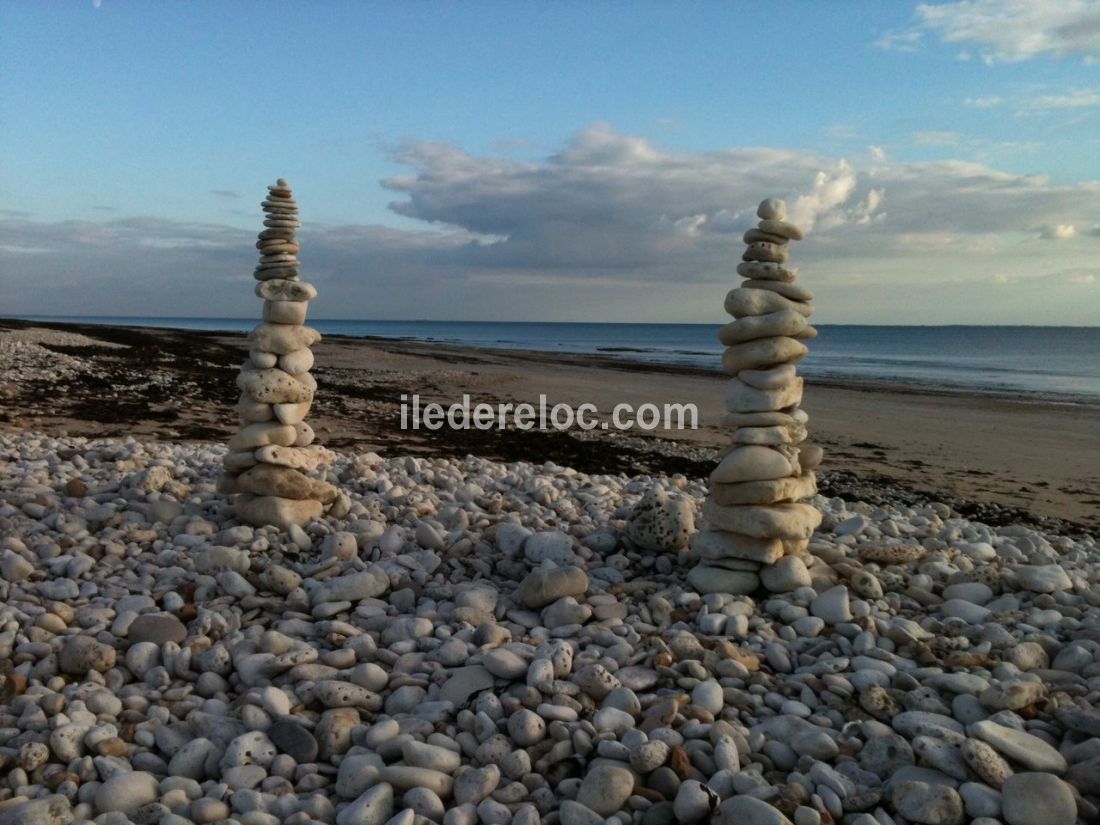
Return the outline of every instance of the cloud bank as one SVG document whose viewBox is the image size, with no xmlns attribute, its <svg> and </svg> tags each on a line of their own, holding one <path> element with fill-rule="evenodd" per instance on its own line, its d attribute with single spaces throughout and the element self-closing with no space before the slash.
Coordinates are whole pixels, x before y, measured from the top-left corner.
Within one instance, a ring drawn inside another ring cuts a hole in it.
<svg viewBox="0 0 1100 825">
<path fill-rule="evenodd" d="M 917 51 L 927 32 L 948 43 L 975 48 L 987 63 L 1020 61 L 1039 56 L 1062 57 L 1079 56 L 1090 62 L 1100 58 L 1100 3 L 1095 0 L 962 0 L 958 2 L 917 5 L 915 26 L 903 32 L 888 32 L 874 43 L 881 48 L 897 51 Z"/>
<path fill-rule="evenodd" d="M 320 289 L 313 317 L 716 322 L 721 318 L 721 295 L 734 281 L 743 230 L 755 222 L 755 204 L 766 195 L 786 198 L 793 218 L 813 231 L 793 252 L 809 286 L 817 291 L 822 323 L 1095 323 L 1100 316 L 1100 269 L 1100 183 L 1056 186 L 1041 177 L 1018 175 L 963 161 L 896 163 L 880 151 L 852 160 L 777 148 L 733 148 L 691 153 L 665 152 L 648 141 L 599 123 L 580 132 L 559 151 L 533 162 L 473 155 L 447 143 L 408 142 L 393 151 L 410 173 L 381 181 L 396 215 L 422 223 L 420 230 L 358 224 L 310 225 L 308 201 L 302 204 L 307 222 L 301 232 L 304 275 Z M 42 222 L 22 213 L 0 215 L 0 278 L 5 313 L 255 317 L 258 311 L 252 292 L 253 231 L 146 216 L 96 222 Z"/>
</svg>

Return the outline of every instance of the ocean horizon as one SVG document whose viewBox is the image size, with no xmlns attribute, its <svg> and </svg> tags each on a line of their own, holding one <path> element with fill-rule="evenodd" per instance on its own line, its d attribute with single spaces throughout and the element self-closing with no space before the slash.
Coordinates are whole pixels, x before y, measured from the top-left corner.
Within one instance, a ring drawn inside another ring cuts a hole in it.
<svg viewBox="0 0 1100 825">
<path fill-rule="evenodd" d="M 1100 399 L 1100 327 L 965 325 L 865 325 L 823 324 L 799 370 L 809 379 L 911 385 L 915 388 L 1017 396 L 1024 400 L 1093 404 Z M 634 362 L 718 369 L 722 348 L 716 338 L 717 324 L 466 321 L 413 321 L 312 319 L 308 322 L 323 334 L 449 344 L 473 347 L 595 355 Z M 24 315 L 11 317 L 30 321 L 177 328 L 208 331 L 249 332 L 257 322 L 255 318 Z"/>
</svg>

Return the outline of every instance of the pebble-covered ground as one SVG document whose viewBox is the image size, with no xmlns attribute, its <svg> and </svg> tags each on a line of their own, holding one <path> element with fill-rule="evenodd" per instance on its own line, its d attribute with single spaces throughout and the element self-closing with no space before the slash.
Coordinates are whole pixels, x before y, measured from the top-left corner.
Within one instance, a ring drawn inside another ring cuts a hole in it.
<svg viewBox="0 0 1100 825">
<path fill-rule="evenodd" d="M 790 565 L 758 598 L 699 595 L 687 587 L 688 553 L 644 550 L 628 537 L 632 506 L 655 485 L 699 505 L 705 487 L 681 477 L 588 476 L 555 465 L 337 454 L 331 476 L 354 500 L 349 516 L 286 533 L 237 525 L 214 488 L 224 448 L 203 444 L 57 438 L 23 433 L 0 436 L 0 825 L 66 825 L 70 822 L 273 825 L 700 823 L 739 825 L 905 824 L 1066 825 L 1097 820 L 1100 795 L 1100 558 L 1095 537 L 1058 535 L 1019 525 L 992 527 L 956 516 L 947 505 L 908 506 L 815 499 L 825 516 L 805 565 Z"/>
</svg>

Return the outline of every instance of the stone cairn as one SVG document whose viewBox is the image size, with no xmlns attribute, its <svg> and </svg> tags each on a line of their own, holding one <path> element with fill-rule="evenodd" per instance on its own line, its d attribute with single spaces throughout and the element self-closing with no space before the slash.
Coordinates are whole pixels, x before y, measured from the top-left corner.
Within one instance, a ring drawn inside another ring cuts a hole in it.
<svg viewBox="0 0 1100 825">
<path fill-rule="evenodd" d="M 803 239 L 802 230 L 786 221 L 786 206 L 782 200 L 767 199 L 758 206 L 759 225 L 743 235 L 747 246 L 736 272 L 747 280 L 726 295 L 725 310 L 736 319 L 719 330 L 719 340 L 727 347 L 722 358 L 723 371 L 732 377 L 727 386 L 724 425 L 731 433 L 731 445 L 710 477 L 709 494 L 701 512 L 707 528 L 693 536 L 692 553 L 698 563 L 689 573 L 688 580 L 698 592 L 744 595 L 763 587 L 772 592 L 785 592 L 810 584 L 808 543 L 822 516 L 815 507 L 798 501 L 817 493 L 813 470 L 822 460 L 821 447 L 805 444 L 807 415 L 800 408 L 804 380 L 796 375 L 795 365 L 808 351 L 803 341 L 818 334 L 808 321 L 813 311 L 811 292 L 795 284 L 797 270 L 786 266 L 789 241 Z"/>
<path fill-rule="evenodd" d="M 288 182 L 282 178 L 269 188 L 269 196 L 262 204 L 266 217 L 256 245 L 261 254 L 255 271 L 256 295 L 264 300 L 262 322 L 247 336 L 252 346 L 236 380 L 241 393 L 236 407 L 240 422 L 240 429 L 229 441 L 220 490 L 236 495 L 235 508 L 237 518 L 255 525 L 273 525 L 283 529 L 302 525 L 347 501 L 319 472 L 332 456 L 314 443 L 314 431 L 304 420 L 312 404 L 317 381 L 308 373 L 315 360 L 310 347 L 322 338 L 316 330 L 304 325 L 308 304 L 317 294 L 315 287 L 299 279 L 298 209 Z"/>
</svg>

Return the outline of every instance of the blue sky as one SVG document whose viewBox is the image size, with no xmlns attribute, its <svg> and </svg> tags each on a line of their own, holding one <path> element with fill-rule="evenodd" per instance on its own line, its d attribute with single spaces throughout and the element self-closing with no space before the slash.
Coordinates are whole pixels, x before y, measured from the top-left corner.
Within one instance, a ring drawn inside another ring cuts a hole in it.
<svg viewBox="0 0 1100 825">
<path fill-rule="evenodd" d="M 322 293 L 313 310 L 319 316 L 713 321 L 757 199 L 786 196 L 815 231 L 793 252 L 820 298 L 821 322 L 912 322 L 915 307 L 925 322 L 1097 323 L 1100 308 L 1100 3 L 986 0 L 922 5 L 899 2 L 732 4 L 708 3 L 102 3 L 7 2 L 0 6 L 0 278 L 12 313 L 252 314 L 247 268 L 263 187 L 278 175 L 292 179 L 303 209 L 303 264 Z M 179 290 L 181 268 L 194 281 L 239 291 L 210 307 L 209 291 Z"/>
</svg>

